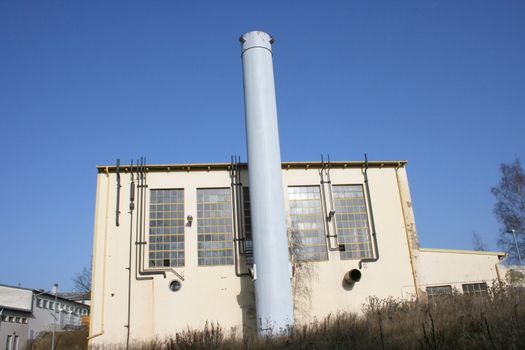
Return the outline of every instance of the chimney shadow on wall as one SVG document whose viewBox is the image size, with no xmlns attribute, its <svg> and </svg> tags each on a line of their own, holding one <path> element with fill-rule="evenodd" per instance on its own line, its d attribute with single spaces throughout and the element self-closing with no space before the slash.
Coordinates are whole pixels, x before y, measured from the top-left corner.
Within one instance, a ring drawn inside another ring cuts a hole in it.
<svg viewBox="0 0 525 350">
<path fill-rule="evenodd" d="M 243 277 L 239 277 L 240 283 L 240 292 L 236 298 L 242 313 L 242 331 L 243 337 L 247 337 L 255 335 L 257 333 L 256 314 L 255 294 L 255 290 L 254 283 L 250 277 L 247 276 Z"/>
</svg>

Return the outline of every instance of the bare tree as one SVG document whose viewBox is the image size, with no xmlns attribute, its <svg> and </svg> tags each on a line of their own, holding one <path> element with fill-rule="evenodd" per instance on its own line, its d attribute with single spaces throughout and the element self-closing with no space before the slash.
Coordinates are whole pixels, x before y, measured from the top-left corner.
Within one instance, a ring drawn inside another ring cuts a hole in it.
<svg viewBox="0 0 525 350">
<path fill-rule="evenodd" d="M 518 253 L 512 232 L 514 230 L 519 250 L 523 253 L 525 246 L 525 172 L 521 165 L 521 161 L 517 158 L 511 163 L 503 163 L 500 165 L 501 177 L 499 184 L 495 187 L 491 188 L 491 192 L 495 197 L 497 201 L 494 209 L 494 213 L 501 225 L 502 231 L 498 243 L 509 255 L 509 259 L 512 263 L 517 261 Z"/>
<path fill-rule="evenodd" d="M 481 237 L 477 232 L 473 232 L 472 235 L 472 237 L 473 249 L 477 251 L 487 251 L 485 243 Z"/>
<path fill-rule="evenodd" d="M 77 273 L 73 279 L 73 288 L 75 291 L 82 292 L 86 292 L 86 293 L 91 291 L 91 266 L 88 267 L 90 268 L 83 268 L 81 272 Z"/>
</svg>

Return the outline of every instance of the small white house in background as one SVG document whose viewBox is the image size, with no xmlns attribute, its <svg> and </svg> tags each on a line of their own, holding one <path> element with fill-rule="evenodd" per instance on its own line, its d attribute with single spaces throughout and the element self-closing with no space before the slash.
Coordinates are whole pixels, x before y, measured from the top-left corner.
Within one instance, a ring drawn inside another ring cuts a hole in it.
<svg viewBox="0 0 525 350">
<path fill-rule="evenodd" d="M 62 297 L 57 297 L 53 294 L 42 291 L 5 285 L 0 285 L 0 349 L 13 350 L 24 349 L 28 341 L 34 340 L 40 332 L 46 331 L 48 332 L 54 329 L 58 332 L 73 329 L 78 329 L 82 324 L 82 316 L 89 316 L 89 305 L 82 304 Z"/>
<path fill-rule="evenodd" d="M 91 294 L 88 290 L 88 292 L 64 292 L 58 293 L 58 296 L 63 298 L 66 299 L 80 303 L 87 305 L 91 304 L 90 296 L 91 298 Z"/>
<path fill-rule="evenodd" d="M 252 230 L 247 164 L 222 163 L 218 164 L 182 164 L 130 166 L 98 166 L 93 256 L 92 306 L 90 328 L 91 346 L 126 342 L 129 334 L 130 341 L 171 335 L 188 327 L 200 329 L 207 322 L 218 322 L 226 329 L 235 328 L 240 332 L 254 332 L 257 328 L 254 285 L 258 271 L 253 265 Z M 499 263 L 505 253 L 419 248 L 405 161 L 339 161 L 335 162 L 282 162 L 282 190 L 288 224 L 292 268 L 288 267 L 293 284 L 294 316 L 296 323 L 301 324 L 341 311 L 359 311 L 370 296 L 411 299 L 458 291 L 466 293 L 484 293 L 488 287 L 506 275 Z"/>
</svg>

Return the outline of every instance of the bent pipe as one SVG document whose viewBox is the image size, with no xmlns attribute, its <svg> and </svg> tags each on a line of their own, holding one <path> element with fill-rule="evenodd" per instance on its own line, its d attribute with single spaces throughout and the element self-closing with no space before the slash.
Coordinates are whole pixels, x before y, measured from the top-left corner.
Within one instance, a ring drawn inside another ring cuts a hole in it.
<svg viewBox="0 0 525 350">
<path fill-rule="evenodd" d="M 143 189 L 140 176 L 141 161 L 137 160 L 136 177 L 138 183 L 136 187 L 137 187 L 137 196 L 138 212 L 135 219 L 136 220 L 135 237 L 135 279 L 139 281 L 148 280 L 152 280 L 154 277 L 140 277 L 146 274 L 146 276 L 151 274 L 147 273 L 142 273 L 142 250 L 141 248 L 143 244 L 141 228 L 142 224 L 142 215 L 143 203 L 142 199 L 143 193 L 142 191 Z M 135 184 L 134 179 L 133 166 L 132 164 L 131 171 L 133 194 L 135 191 Z M 161 271 L 161 275 L 166 278 L 165 272 Z M 130 203 L 130 210 L 132 206 L 134 207 L 133 203 Z M 133 216 L 133 210 L 130 211 L 131 216 Z"/>
<path fill-rule="evenodd" d="M 328 184 L 330 204 L 332 209 L 335 209 L 332 200 L 331 186 L 330 171 L 330 158 L 328 154 L 328 163 L 325 162 L 322 154 L 321 156 L 321 161 L 322 165 L 319 172 L 320 178 L 321 204 L 323 212 L 325 229 L 326 231 L 327 247 L 329 251 L 344 251 L 345 249 L 344 244 L 339 244 L 337 239 L 338 235 L 336 230 L 334 228 L 334 234 L 330 233 L 332 222 L 328 220 L 328 203 L 326 197 L 326 191 L 325 184 Z M 335 239 L 336 247 L 332 247 L 331 237 Z M 326 181 L 325 178 L 325 171 L 326 173 Z"/>
<path fill-rule="evenodd" d="M 171 272 L 177 276 L 182 282 L 185 278 L 174 270 L 169 268 L 159 269 L 148 269 L 144 268 L 145 254 L 145 248 L 144 248 L 147 243 L 145 240 L 145 227 L 146 223 L 145 216 L 146 211 L 145 207 L 146 203 L 145 204 L 146 198 L 144 194 L 147 186 L 146 181 L 146 158 L 141 157 L 139 169 L 139 186 L 140 203 L 139 212 L 140 216 L 139 233 L 139 241 L 135 243 L 138 245 L 139 251 L 139 275 L 144 276 L 161 275 L 166 279 L 166 272 Z"/>
<path fill-rule="evenodd" d="M 240 164 L 240 157 L 239 155 L 237 166 L 237 178 L 238 188 L 237 195 L 239 203 L 239 213 L 240 211 L 239 220 L 240 229 L 238 235 L 239 239 L 242 243 L 240 246 L 241 249 L 240 252 L 241 255 L 248 255 L 253 254 L 253 250 L 250 254 L 246 248 L 246 225 L 244 213 L 244 196 L 242 184 L 241 179 Z"/>
<path fill-rule="evenodd" d="M 367 170 L 368 172 L 368 160 L 366 152 L 365 154 L 365 163 L 364 178 L 366 195 L 368 200 L 367 204 L 370 215 L 371 232 L 375 253 L 375 257 L 370 258 L 366 258 L 360 259 L 358 265 L 361 270 L 362 264 L 368 262 L 374 262 L 378 261 L 380 256 L 378 247 L 375 223 L 372 205 L 371 200 L 370 191 Z"/>
<path fill-rule="evenodd" d="M 233 222 L 233 235 L 234 255 L 235 275 L 238 277 L 249 277 L 251 273 L 247 272 L 241 272 L 241 262 L 240 255 L 241 255 L 239 243 L 243 239 L 239 238 L 239 233 L 241 229 L 239 217 L 240 217 L 239 197 L 238 192 L 242 185 L 239 180 L 238 171 L 238 159 L 231 156 L 231 191 Z"/>
<path fill-rule="evenodd" d="M 146 181 L 146 173 L 145 158 L 141 157 L 140 162 L 137 168 L 137 178 L 139 182 L 137 186 L 138 190 L 139 213 L 137 217 L 137 240 L 135 243 L 139 250 L 138 257 L 138 272 L 140 276 L 146 276 L 161 275 L 166 279 L 166 272 L 171 272 L 182 281 L 184 281 L 184 277 L 171 268 L 155 269 L 144 269 L 144 257 L 145 251 L 144 247 L 147 243 L 145 240 L 145 199 L 144 190 L 147 186 Z M 137 280 L 150 280 L 154 277 L 136 277 Z"/>
<path fill-rule="evenodd" d="M 240 249 L 239 253 L 242 255 L 247 255 L 249 254 L 246 249 L 246 237 L 245 228 L 244 213 L 243 204 L 244 206 L 243 197 L 243 189 L 241 179 L 240 164 L 240 155 L 237 159 L 236 168 L 236 173 L 237 189 L 236 196 L 238 203 L 238 210 L 239 216 L 238 214 L 239 225 L 238 238 L 241 243 L 239 247 Z"/>
</svg>

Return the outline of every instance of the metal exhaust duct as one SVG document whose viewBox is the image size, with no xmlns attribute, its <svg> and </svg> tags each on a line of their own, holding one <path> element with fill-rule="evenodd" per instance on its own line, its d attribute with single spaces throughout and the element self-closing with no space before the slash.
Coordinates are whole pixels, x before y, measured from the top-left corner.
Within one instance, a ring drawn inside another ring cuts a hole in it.
<svg viewBox="0 0 525 350">
<path fill-rule="evenodd" d="M 284 333 L 293 323 L 293 306 L 287 232 L 284 204 L 279 139 L 272 57 L 272 48 L 273 38 L 265 32 L 253 31 L 241 36 L 245 108 L 249 179 L 254 257 L 257 326 L 259 335 L 274 335 Z"/>
</svg>

